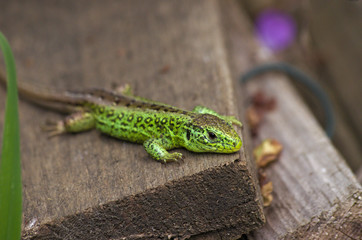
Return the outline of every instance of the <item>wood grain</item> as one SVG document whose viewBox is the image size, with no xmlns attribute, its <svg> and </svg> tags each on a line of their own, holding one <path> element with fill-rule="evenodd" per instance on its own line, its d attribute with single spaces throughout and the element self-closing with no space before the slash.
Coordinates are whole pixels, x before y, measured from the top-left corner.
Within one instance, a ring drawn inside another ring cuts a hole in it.
<svg viewBox="0 0 362 240">
<path fill-rule="evenodd" d="M 274 189 L 272 205 L 264 210 L 267 221 L 266 225 L 245 237 L 247 239 L 360 239 L 361 235 L 362 217 L 361 213 L 362 191 L 352 172 L 347 166 L 344 160 L 338 153 L 285 76 L 281 74 L 268 74 L 248 83 L 240 94 L 245 99 L 241 102 L 247 103 L 253 93 L 261 89 L 266 95 L 276 99 L 277 105 L 275 110 L 267 114 L 265 119 L 259 131 L 258 137 L 253 140 L 253 145 L 259 144 L 264 138 L 274 138 L 281 142 L 284 146 L 282 154 L 279 160 L 266 169 L 267 176 L 273 183 Z M 261 59 L 262 50 L 251 34 L 246 34 L 252 32 L 245 15 L 234 1 L 226 1 L 221 5 L 225 34 L 225 45 L 228 49 L 231 72 L 236 80 L 242 73 L 256 65 L 268 61 L 274 61 L 272 57 Z"/>
<path fill-rule="evenodd" d="M 260 226 L 264 220 L 253 163 L 246 159 L 244 147 L 239 153 L 227 155 L 217 154 L 196 154 L 181 150 L 186 159 L 178 164 L 161 164 L 151 159 L 140 145 L 119 141 L 102 135 L 95 131 L 79 134 L 70 134 L 48 139 L 39 126 L 48 119 L 61 119 L 62 115 L 20 101 L 22 167 L 24 202 L 23 239 L 101 239 L 186 237 L 207 232 L 227 234 L 232 229 L 238 236 Z M 217 1 L 186 1 L 181 4 L 169 1 L 45 1 L 3 1 L 0 10 L 0 27 L 9 40 L 15 54 L 19 80 L 46 88 L 65 89 L 78 89 L 93 87 L 111 88 L 115 85 L 130 84 L 138 95 L 188 109 L 200 104 L 213 108 L 223 114 L 238 115 L 237 109 L 221 31 Z M 3 104 L 5 92 L 1 89 L 0 99 Z M 0 120 L 4 110 L 0 109 Z"/>
</svg>

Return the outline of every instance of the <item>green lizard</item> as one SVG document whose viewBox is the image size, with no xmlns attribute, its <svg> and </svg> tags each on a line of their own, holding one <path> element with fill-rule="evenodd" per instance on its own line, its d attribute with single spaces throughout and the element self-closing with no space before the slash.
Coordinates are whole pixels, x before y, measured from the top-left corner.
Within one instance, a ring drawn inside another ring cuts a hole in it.
<svg viewBox="0 0 362 240">
<path fill-rule="evenodd" d="M 178 152 L 170 153 L 166 150 L 183 147 L 190 151 L 199 152 L 232 153 L 238 151 L 243 143 L 231 124 L 243 126 L 235 117 L 220 115 L 212 110 L 202 106 L 197 106 L 191 111 L 186 111 L 173 106 L 135 96 L 126 88 L 121 92 L 115 92 L 98 89 L 94 89 L 86 91 L 68 91 L 61 94 L 55 93 L 42 92 L 19 85 L 19 93 L 38 104 L 65 112 L 70 113 L 65 119 L 47 126 L 46 130 L 50 131 L 50 136 L 68 132 L 73 133 L 82 132 L 95 128 L 106 134 L 119 139 L 142 144 L 149 155 L 157 161 L 168 162 L 180 160 L 183 155 Z M 4 78 L 1 74 L 0 79 L 4 82 Z"/>
</svg>

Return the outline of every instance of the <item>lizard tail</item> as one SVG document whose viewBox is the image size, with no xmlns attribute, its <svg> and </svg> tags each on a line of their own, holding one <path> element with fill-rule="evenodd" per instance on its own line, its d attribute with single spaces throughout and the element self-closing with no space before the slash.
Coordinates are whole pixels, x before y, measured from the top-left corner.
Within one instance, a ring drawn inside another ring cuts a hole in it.
<svg viewBox="0 0 362 240">
<path fill-rule="evenodd" d="M 78 100 L 73 97 L 69 97 L 66 93 L 60 93 L 53 90 L 46 89 L 42 88 L 39 88 L 34 85 L 23 82 L 17 83 L 19 95 L 24 98 L 33 103 L 40 106 L 53 109 L 61 112 L 68 113 L 77 111 L 78 108 L 74 106 L 82 103 L 81 99 Z M 7 85 L 7 81 L 4 73 L 0 69 L 0 83 L 5 86 Z"/>
</svg>

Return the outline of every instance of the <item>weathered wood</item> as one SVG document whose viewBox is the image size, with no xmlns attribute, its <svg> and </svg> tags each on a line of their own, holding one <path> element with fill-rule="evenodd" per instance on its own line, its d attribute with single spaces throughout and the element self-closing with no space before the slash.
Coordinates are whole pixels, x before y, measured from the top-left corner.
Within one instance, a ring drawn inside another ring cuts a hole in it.
<svg viewBox="0 0 362 240">
<path fill-rule="evenodd" d="M 340 115 L 340 118 L 348 125 L 337 124 L 337 134 L 335 139 L 336 145 L 340 147 L 342 153 L 355 173 L 362 165 L 362 151 L 361 147 L 362 137 L 362 114 L 361 107 L 362 97 L 361 93 L 362 85 L 361 79 L 362 71 L 361 65 L 362 59 L 362 30 L 361 26 L 362 18 L 362 2 L 358 1 L 333 1 L 327 5 L 322 1 L 318 1 L 310 1 L 310 6 L 307 10 L 306 17 L 309 21 L 309 27 L 313 41 L 319 54 L 326 72 L 328 72 L 324 77 L 324 84 L 329 87 L 335 97 Z"/>
<path fill-rule="evenodd" d="M 250 82 L 246 86 L 243 96 L 247 99 L 257 90 L 262 90 L 269 96 L 274 97 L 277 102 L 277 108 L 268 114 L 260 129 L 258 138 L 254 139 L 254 145 L 266 138 L 275 138 L 283 144 L 284 148 L 279 160 L 265 170 L 274 187 L 274 200 L 271 206 L 265 209 L 265 213 L 267 221 L 266 225 L 246 237 L 250 239 L 359 239 L 362 234 L 362 217 L 361 213 L 362 191 L 353 174 L 331 144 L 329 140 L 301 100 L 286 78 L 280 74 L 270 74 Z M 222 6 L 225 29 L 225 44 L 229 51 L 231 72 L 235 79 L 243 72 L 254 66 L 263 62 L 258 56 L 260 48 L 250 35 L 251 29 L 245 16 L 233 1 L 225 1 Z"/>
<path fill-rule="evenodd" d="M 206 232 L 228 236 L 229 231 L 236 232 L 238 236 L 260 226 L 264 220 L 253 163 L 246 159 L 244 148 L 240 153 L 227 155 L 217 154 L 196 154 L 181 150 L 186 159 L 178 164 L 161 164 L 151 159 L 140 145 L 120 141 L 101 135 L 95 131 L 80 134 L 66 135 L 48 139 L 39 126 L 48 119 L 60 119 L 60 115 L 20 100 L 22 166 L 23 170 L 24 214 L 23 239 L 100 239 L 185 237 Z M 18 79 L 36 85 L 61 89 L 69 89 L 89 87 L 103 87 L 110 88 L 114 85 L 130 84 L 138 95 L 188 109 L 197 104 L 209 106 L 223 114 L 238 115 L 221 32 L 217 1 L 186 1 L 181 4 L 169 1 L 45 1 L 2 1 L 0 11 L 0 28 L 10 40 L 17 61 Z M 0 99 L 3 105 L 5 92 L 1 87 Z M 0 109 L 0 126 L 2 127 L 3 109 Z"/>
</svg>

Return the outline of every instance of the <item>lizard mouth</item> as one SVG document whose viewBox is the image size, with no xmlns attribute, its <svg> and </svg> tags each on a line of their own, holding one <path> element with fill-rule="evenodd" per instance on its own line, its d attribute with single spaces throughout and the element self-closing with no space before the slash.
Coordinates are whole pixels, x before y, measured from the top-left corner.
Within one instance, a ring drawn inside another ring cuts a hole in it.
<svg viewBox="0 0 362 240">
<path fill-rule="evenodd" d="M 221 152 L 226 153 L 233 153 L 239 151 L 242 145 L 242 141 L 241 140 L 237 142 L 236 142 L 234 146 L 234 147 L 227 149 L 225 149 Z"/>
<path fill-rule="evenodd" d="M 234 147 L 230 149 L 230 152 L 235 152 L 239 151 L 242 145 L 242 141 L 240 140 L 236 142 L 235 143 Z"/>
<path fill-rule="evenodd" d="M 242 141 L 238 141 L 235 145 L 234 148 L 231 149 L 232 152 L 235 152 L 239 151 L 242 145 Z"/>
</svg>

